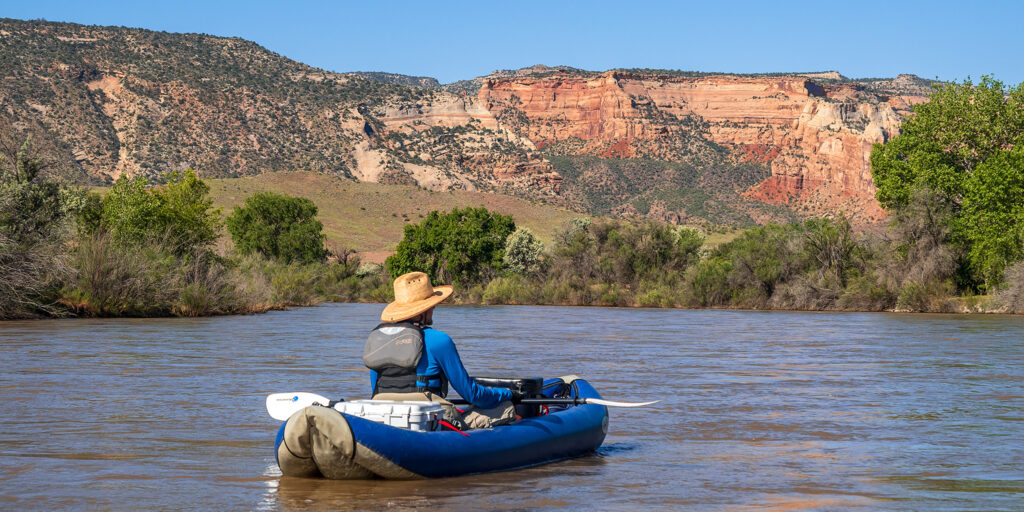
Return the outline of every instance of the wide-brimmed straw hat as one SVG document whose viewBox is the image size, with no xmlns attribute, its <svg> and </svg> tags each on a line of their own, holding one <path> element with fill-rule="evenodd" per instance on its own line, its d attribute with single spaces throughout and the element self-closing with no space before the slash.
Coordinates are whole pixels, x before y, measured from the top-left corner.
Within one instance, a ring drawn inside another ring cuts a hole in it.
<svg viewBox="0 0 1024 512">
<path fill-rule="evenodd" d="M 387 305 L 381 315 L 381 321 L 390 323 L 397 322 L 413 318 L 435 306 L 450 296 L 453 292 L 453 287 L 444 285 L 435 287 L 431 286 L 428 275 L 422 272 L 412 272 L 399 276 L 394 282 L 395 301 Z"/>
</svg>

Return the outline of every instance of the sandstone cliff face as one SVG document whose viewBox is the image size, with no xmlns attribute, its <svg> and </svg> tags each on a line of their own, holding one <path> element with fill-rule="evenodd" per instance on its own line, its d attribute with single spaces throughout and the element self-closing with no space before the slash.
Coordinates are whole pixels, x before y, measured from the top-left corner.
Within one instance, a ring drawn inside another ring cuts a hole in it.
<svg viewBox="0 0 1024 512">
<path fill-rule="evenodd" d="M 872 145 L 895 136 L 910 106 L 926 99 L 925 91 L 908 77 L 885 84 L 862 84 L 825 80 L 820 84 L 807 76 L 753 77 L 728 76 L 680 77 L 608 72 L 595 77 L 563 74 L 538 78 L 500 78 L 484 81 L 477 98 L 498 118 L 524 118 L 513 126 L 540 147 L 577 139 L 581 142 L 571 150 L 575 153 L 622 157 L 647 156 L 672 160 L 683 157 L 670 143 L 684 131 L 700 130 L 716 143 L 734 149 L 741 158 L 770 164 L 772 177 L 747 191 L 746 197 L 767 202 L 795 205 L 810 213 L 835 213 L 841 210 L 863 221 L 877 220 L 882 213 L 876 204 L 868 159 Z M 698 116 L 705 124 L 685 122 Z"/>
</svg>

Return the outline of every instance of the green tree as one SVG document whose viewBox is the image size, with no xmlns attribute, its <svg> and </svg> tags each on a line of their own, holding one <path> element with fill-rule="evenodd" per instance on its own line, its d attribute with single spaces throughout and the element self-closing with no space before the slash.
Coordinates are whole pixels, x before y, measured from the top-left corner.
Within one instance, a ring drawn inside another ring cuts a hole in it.
<svg viewBox="0 0 1024 512">
<path fill-rule="evenodd" d="M 901 134 L 885 144 L 876 144 L 871 155 L 872 174 L 878 188 L 877 197 L 883 207 L 895 211 L 908 207 L 917 189 L 936 195 L 938 203 L 948 203 L 951 214 L 948 218 L 933 220 L 951 226 L 949 242 L 960 248 L 967 257 L 970 275 L 965 285 L 982 284 L 989 290 L 998 283 L 1003 269 L 1022 255 L 1019 229 L 1014 231 L 1014 221 L 1024 202 L 1024 185 L 1019 178 L 1022 162 L 1018 152 L 1024 143 L 1024 83 L 1010 90 L 1001 82 L 985 76 L 977 86 L 969 82 L 939 86 L 928 102 L 915 107 L 913 116 L 904 123 Z"/>
<path fill-rule="evenodd" d="M 1008 91 L 1001 82 L 985 75 L 977 86 L 969 82 L 939 86 L 927 102 L 914 107 L 914 114 L 903 124 L 901 134 L 885 144 L 876 144 L 871 155 L 872 174 L 878 189 L 877 196 L 883 207 L 891 209 L 906 205 L 915 186 L 924 186 L 944 194 L 952 204 L 959 205 L 975 168 L 993 155 L 1024 142 L 1024 83 Z"/>
<path fill-rule="evenodd" d="M 745 305 L 754 305 L 759 307 L 772 297 L 777 286 L 801 270 L 804 262 L 795 254 L 795 248 L 790 241 L 798 228 L 795 224 L 786 225 L 771 224 L 750 229 L 734 240 L 717 247 L 712 257 L 728 257 L 731 264 L 728 280 L 729 285 L 738 300 Z"/>
<path fill-rule="evenodd" d="M 448 213 L 430 212 L 420 224 L 406 226 L 403 239 L 396 248 L 396 252 L 386 260 L 387 271 L 394 277 L 413 271 L 425 271 L 434 282 L 460 284 L 474 283 L 496 274 L 502 269 L 506 238 L 516 229 L 512 217 L 491 212 L 482 207 L 471 208 L 455 209 Z"/>
<path fill-rule="evenodd" d="M 247 198 L 242 206 L 236 207 L 227 220 L 227 230 L 231 235 L 237 249 L 243 254 L 259 253 L 268 258 L 289 262 L 311 263 L 324 260 L 325 256 L 323 225 L 316 217 L 318 210 L 315 204 L 309 199 L 273 193 L 257 193 Z"/>
<path fill-rule="evenodd" d="M 51 238 L 61 232 L 65 226 L 65 220 L 74 214 L 80 205 L 83 196 L 80 190 L 66 187 L 48 173 L 49 161 L 41 154 L 41 150 L 32 143 L 31 137 L 26 137 L 21 145 L 11 155 L 5 155 L 6 164 L 0 170 L 0 227 L 8 236 L 17 241 L 28 243 Z"/>
<path fill-rule="evenodd" d="M 1017 145 L 1010 151 L 999 151 L 978 166 L 965 187 L 962 209 L 954 228 L 966 242 L 968 261 L 973 272 L 981 278 L 991 290 L 992 285 L 1000 282 L 1007 267 L 1024 257 L 1024 145 Z"/>
<path fill-rule="evenodd" d="M 687 266 L 694 264 L 700 260 L 701 254 L 705 240 L 704 235 L 696 229 L 684 227 L 680 227 L 677 232 L 677 252 L 684 260 L 684 264 Z"/>
<path fill-rule="evenodd" d="M 507 239 L 503 261 L 507 269 L 511 272 L 524 275 L 532 275 L 538 273 L 541 267 L 543 251 L 543 243 L 528 229 L 520 226 Z"/>
<path fill-rule="evenodd" d="M 109 193 L 100 200 L 88 198 L 79 217 L 87 233 L 102 231 L 110 233 L 119 244 L 136 246 L 157 241 L 165 244 L 176 254 L 183 254 L 210 247 L 216 240 L 221 227 L 220 210 L 213 207 L 212 200 L 208 198 L 209 186 L 190 169 L 184 173 L 175 171 L 166 175 L 167 185 L 151 188 L 144 177 L 122 177 L 117 180 Z"/>
<path fill-rule="evenodd" d="M 100 220 L 97 224 L 88 227 L 89 232 L 108 232 L 120 245 L 137 245 L 150 238 L 155 227 L 156 211 L 158 206 L 149 189 L 148 180 L 141 176 L 133 177 L 121 176 L 107 194 L 101 199 L 99 216 L 83 214 L 82 218 L 87 217 Z"/>
<path fill-rule="evenodd" d="M 65 187 L 44 173 L 47 163 L 32 144 L 29 137 L 19 146 L 14 144 L 9 155 L 5 150 L 0 169 L 0 319 L 30 316 L 40 313 L 55 313 L 53 293 L 70 270 L 64 257 L 67 221 L 73 213 L 81 194 Z M 5 138 L 15 135 L 4 133 Z"/>
<path fill-rule="evenodd" d="M 155 188 L 152 193 L 159 205 L 156 221 L 156 230 L 162 230 L 179 246 L 187 249 L 208 247 L 216 242 L 222 225 L 221 218 L 221 209 L 213 207 L 213 201 L 208 196 L 210 188 L 206 182 L 198 178 L 192 170 L 183 172 L 173 171 L 167 175 L 167 185 Z"/>
</svg>

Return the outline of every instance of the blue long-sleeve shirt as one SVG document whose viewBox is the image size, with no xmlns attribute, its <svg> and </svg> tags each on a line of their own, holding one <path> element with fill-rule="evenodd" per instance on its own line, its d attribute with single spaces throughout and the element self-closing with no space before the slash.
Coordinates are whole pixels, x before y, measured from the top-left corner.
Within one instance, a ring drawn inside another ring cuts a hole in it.
<svg viewBox="0 0 1024 512">
<path fill-rule="evenodd" d="M 417 376 L 434 375 L 442 372 L 447 378 L 451 386 L 461 396 L 469 402 L 479 408 L 488 408 L 495 407 L 501 402 L 513 398 L 510 389 L 500 388 L 492 388 L 479 385 L 470 378 L 463 364 L 452 339 L 444 332 L 431 328 L 425 328 L 423 332 L 424 336 L 424 353 L 417 366 Z M 371 391 L 377 379 L 377 372 L 371 369 Z M 427 383 L 432 386 L 436 385 L 437 381 Z"/>
</svg>

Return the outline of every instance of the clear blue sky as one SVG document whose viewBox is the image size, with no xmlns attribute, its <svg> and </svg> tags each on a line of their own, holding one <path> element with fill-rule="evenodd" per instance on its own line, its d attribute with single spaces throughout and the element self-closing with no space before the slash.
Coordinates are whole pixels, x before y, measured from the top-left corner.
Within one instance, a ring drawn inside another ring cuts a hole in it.
<svg viewBox="0 0 1024 512">
<path fill-rule="evenodd" d="M 912 73 L 925 77 L 956 80 L 990 74 L 1014 86 L 1024 80 L 1024 0 L 941 0 L 915 2 L 862 0 L 789 2 L 747 1 L 685 2 L 634 0 L 561 2 L 557 0 L 508 2 L 497 1 L 449 2 L 434 0 L 403 2 L 338 0 L 334 1 L 103 1 L 0 0 L 0 17 L 136 27 L 173 32 L 196 32 L 245 38 L 292 59 L 333 71 L 383 71 L 435 77 L 445 83 L 482 75 L 496 69 L 517 68 L 539 63 L 602 70 L 619 67 L 640 67 L 729 72 L 764 72 L 837 70 L 849 77 L 873 77 Z"/>
</svg>

